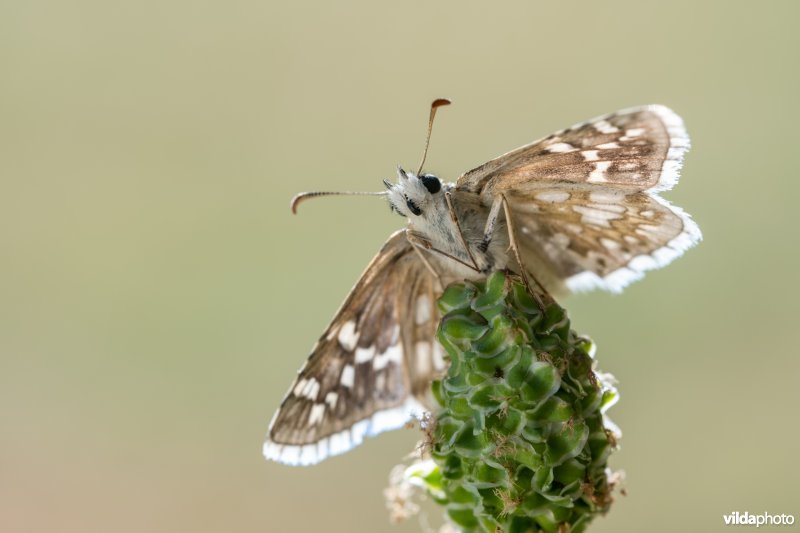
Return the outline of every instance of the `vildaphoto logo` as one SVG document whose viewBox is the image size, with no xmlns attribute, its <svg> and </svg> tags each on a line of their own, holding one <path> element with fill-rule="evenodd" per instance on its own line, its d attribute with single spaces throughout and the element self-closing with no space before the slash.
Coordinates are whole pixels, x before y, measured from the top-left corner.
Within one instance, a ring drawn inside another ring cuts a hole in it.
<svg viewBox="0 0 800 533">
<path fill-rule="evenodd" d="M 759 527 L 769 525 L 793 525 L 795 522 L 795 517 L 790 514 L 778 514 L 772 515 L 768 513 L 754 514 L 747 512 L 741 513 L 737 511 L 723 516 L 725 525 L 743 525 Z"/>
</svg>

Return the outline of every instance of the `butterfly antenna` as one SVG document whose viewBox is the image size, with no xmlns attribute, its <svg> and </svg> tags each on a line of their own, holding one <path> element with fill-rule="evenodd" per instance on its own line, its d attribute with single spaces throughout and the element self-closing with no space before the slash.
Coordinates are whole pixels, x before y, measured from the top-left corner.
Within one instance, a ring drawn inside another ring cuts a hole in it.
<svg viewBox="0 0 800 533">
<path fill-rule="evenodd" d="M 385 196 L 388 192 L 370 192 L 348 191 L 337 192 L 323 191 L 315 191 L 313 192 L 305 192 L 297 194 L 291 201 L 291 209 L 293 214 L 297 214 L 297 208 L 300 203 L 309 198 L 325 196 Z"/>
<path fill-rule="evenodd" d="M 420 175 L 421 172 L 426 159 L 435 115 L 437 108 L 443 106 L 451 104 L 450 100 L 444 98 L 440 98 L 432 101 L 430 112 L 427 133 L 423 155 L 416 175 Z"/>
</svg>

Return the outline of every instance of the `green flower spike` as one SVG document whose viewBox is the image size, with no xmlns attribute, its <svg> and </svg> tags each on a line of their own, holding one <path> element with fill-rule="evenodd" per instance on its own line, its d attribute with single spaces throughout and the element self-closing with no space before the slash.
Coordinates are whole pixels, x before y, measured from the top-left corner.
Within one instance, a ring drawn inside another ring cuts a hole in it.
<svg viewBox="0 0 800 533">
<path fill-rule="evenodd" d="M 498 271 L 482 283 L 464 283 L 448 286 L 438 303 L 442 316 L 437 338 L 451 358 L 448 374 L 433 384 L 433 393 L 441 408 L 427 427 L 433 464 L 411 466 L 406 472 L 413 484 L 424 487 L 435 501 L 445 506 L 450 521 L 463 531 L 514 532 L 583 532 L 592 518 L 607 511 L 612 501 L 613 476 L 607 467 L 608 456 L 616 447 L 616 429 L 602 414 L 618 399 L 609 376 L 594 372 L 593 345 L 589 340 L 574 333 L 564 309 L 547 297 L 544 314 L 520 281 Z"/>
</svg>

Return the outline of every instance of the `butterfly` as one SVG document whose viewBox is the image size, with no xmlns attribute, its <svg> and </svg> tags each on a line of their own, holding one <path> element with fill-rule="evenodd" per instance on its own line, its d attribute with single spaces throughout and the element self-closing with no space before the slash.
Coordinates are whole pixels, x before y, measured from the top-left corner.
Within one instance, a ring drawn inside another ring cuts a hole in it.
<svg viewBox="0 0 800 533">
<path fill-rule="evenodd" d="M 453 185 L 422 171 L 436 109 L 451 102 L 439 98 L 431 106 L 425 150 L 417 173 L 398 168 L 396 183 L 383 180 L 387 190 L 380 193 L 302 193 L 293 199 L 292 210 L 305 198 L 331 194 L 376 194 L 386 197 L 392 210 L 407 219 L 407 227 L 392 234 L 369 264 L 316 344 L 273 418 L 263 450 L 266 458 L 292 465 L 308 465 L 352 449 L 367 437 L 404 426 L 413 417 L 426 413 L 430 383 L 447 369 L 445 354 L 434 338 L 439 318 L 435 299 L 453 281 L 482 279 L 491 271 L 507 269 L 555 294 L 601 289 L 617 293 L 650 270 L 665 266 L 701 240 L 700 229 L 684 211 L 658 196 L 677 183 L 682 162 L 690 143 L 681 118 L 667 107 L 656 105 L 631 108 L 580 123 L 509 152 L 461 175 Z"/>
</svg>

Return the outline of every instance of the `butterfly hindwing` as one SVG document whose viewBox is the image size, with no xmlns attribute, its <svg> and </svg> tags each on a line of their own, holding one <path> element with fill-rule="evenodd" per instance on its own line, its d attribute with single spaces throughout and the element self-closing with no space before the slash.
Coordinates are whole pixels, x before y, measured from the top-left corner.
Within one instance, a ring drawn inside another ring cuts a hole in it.
<svg viewBox="0 0 800 533">
<path fill-rule="evenodd" d="M 368 436 L 404 425 L 414 414 L 425 410 L 419 399 L 428 391 L 431 378 L 445 367 L 440 351 L 433 345 L 436 320 L 434 278 L 425 268 L 407 241 L 404 230 L 392 235 L 369 265 L 316 345 L 273 419 L 263 451 L 268 458 L 290 464 L 311 464 L 348 450 Z"/>
<path fill-rule="evenodd" d="M 617 292 L 643 275 L 645 271 L 664 266 L 700 239 L 700 233 L 695 223 L 681 210 L 655 195 L 609 188 L 605 190 L 578 184 L 568 187 L 532 189 L 524 193 L 511 193 L 507 195 L 513 224 L 523 261 L 541 281 L 547 280 L 551 286 L 565 286 L 568 290 L 578 292 L 598 288 Z"/>
</svg>

